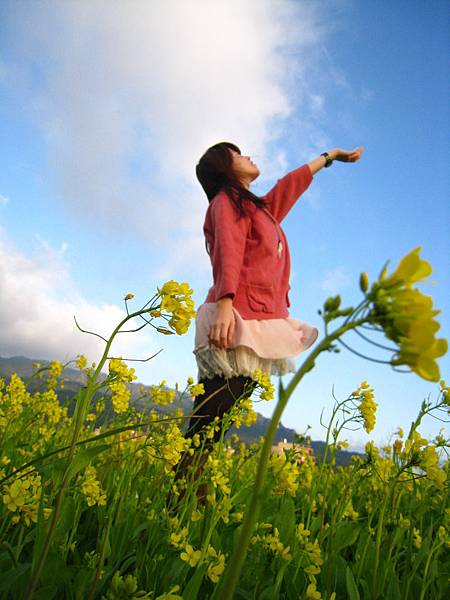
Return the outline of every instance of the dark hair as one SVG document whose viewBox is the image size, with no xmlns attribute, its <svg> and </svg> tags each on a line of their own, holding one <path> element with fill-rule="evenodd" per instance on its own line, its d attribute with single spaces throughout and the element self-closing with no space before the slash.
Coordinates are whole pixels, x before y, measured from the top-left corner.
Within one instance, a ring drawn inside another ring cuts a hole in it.
<svg viewBox="0 0 450 600">
<path fill-rule="evenodd" d="M 200 159 L 196 167 L 196 175 L 206 194 L 209 202 L 222 190 L 225 191 L 237 208 L 241 217 L 247 214 L 243 206 L 243 200 L 246 199 L 254 203 L 256 207 L 260 208 L 268 204 L 268 202 L 257 196 L 243 186 L 234 173 L 232 169 L 232 156 L 229 149 L 236 151 L 241 154 L 240 149 L 234 144 L 227 142 L 220 142 L 209 148 Z M 206 246 L 207 251 L 209 255 L 208 247 Z"/>
</svg>

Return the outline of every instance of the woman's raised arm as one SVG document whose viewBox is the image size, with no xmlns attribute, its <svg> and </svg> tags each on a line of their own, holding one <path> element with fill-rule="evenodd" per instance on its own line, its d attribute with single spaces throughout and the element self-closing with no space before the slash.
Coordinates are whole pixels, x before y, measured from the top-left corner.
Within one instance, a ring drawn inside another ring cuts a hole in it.
<svg viewBox="0 0 450 600">
<path fill-rule="evenodd" d="M 328 152 L 330 159 L 334 161 L 335 160 L 343 162 L 356 162 L 361 156 L 364 150 L 364 147 L 358 147 L 352 151 L 348 151 L 340 149 L 333 149 Z M 312 176 L 326 165 L 326 157 L 321 155 L 308 163 L 307 163 L 311 170 Z"/>
</svg>

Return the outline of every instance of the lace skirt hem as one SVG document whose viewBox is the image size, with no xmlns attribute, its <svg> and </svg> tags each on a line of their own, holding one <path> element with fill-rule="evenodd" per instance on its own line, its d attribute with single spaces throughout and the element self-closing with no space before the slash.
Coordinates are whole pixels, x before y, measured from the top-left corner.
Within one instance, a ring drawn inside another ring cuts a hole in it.
<svg viewBox="0 0 450 600">
<path fill-rule="evenodd" d="M 258 356 L 255 351 L 246 346 L 238 346 L 234 348 L 227 349 L 214 347 L 215 348 L 200 348 L 193 351 L 195 355 L 198 368 L 198 380 L 202 379 L 212 379 L 215 375 L 220 375 L 227 378 L 242 375 L 251 377 L 254 371 L 258 369 L 270 375 L 276 375 L 280 376 L 290 372 L 294 373 L 297 369 L 294 361 L 290 358 L 271 359 Z"/>
</svg>

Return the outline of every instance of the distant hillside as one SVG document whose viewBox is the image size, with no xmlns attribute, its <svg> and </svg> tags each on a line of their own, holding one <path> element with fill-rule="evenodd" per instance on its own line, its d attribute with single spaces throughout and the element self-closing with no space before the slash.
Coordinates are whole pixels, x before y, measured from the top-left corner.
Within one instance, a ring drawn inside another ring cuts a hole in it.
<svg viewBox="0 0 450 600">
<path fill-rule="evenodd" d="M 12 374 L 15 373 L 25 380 L 30 377 L 34 371 L 33 364 L 37 362 L 44 366 L 48 365 L 50 361 L 42 359 L 30 359 L 20 356 L 5 358 L 0 357 L 0 376 L 8 382 Z M 61 402 L 69 403 L 69 414 L 73 413 L 73 406 L 70 406 L 70 401 L 85 383 L 85 377 L 79 370 L 68 367 L 63 370 L 61 378 L 64 382 L 64 389 L 58 391 L 58 396 Z M 231 428 L 228 434 L 237 433 L 241 440 L 248 444 L 258 441 L 260 437 L 265 436 L 270 420 L 258 413 L 257 423 L 249 427 Z M 281 441 L 293 442 L 298 435 L 294 429 L 287 428 L 280 423 L 274 438 L 275 444 Z M 141 383 L 128 383 L 131 394 L 130 403 L 138 409 L 144 409 L 144 400 L 139 401 Z M 186 416 L 192 409 L 192 399 L 190 395 L 177 392 L 174 401 L 179 404 Z M 349 464 L 352 455 L 359 454 L 355 452 L 339 451 L 336 456 L 336 464 Z M 320 441 L 312 441 L 311 445 L 316 457 L 320 458 L 323 454 L 325 443 Z M 43 385 L 41 380 L 35 380 L 28 385 L 28 390 L 33 393 Z M 112 417 L 112 413 L 105 411 L 98 420 L 98 425 Z M 157 412 L 166 413 L 171 408 L 154 405 L 153 407 Z M 150 386 L 143 385 L 144 390 L 149 390 Z M 101 373 L 100 380 L 104 379 L 106 375 Z M 171 388 L 164 386 L 166 390 Z"/>
</svg>

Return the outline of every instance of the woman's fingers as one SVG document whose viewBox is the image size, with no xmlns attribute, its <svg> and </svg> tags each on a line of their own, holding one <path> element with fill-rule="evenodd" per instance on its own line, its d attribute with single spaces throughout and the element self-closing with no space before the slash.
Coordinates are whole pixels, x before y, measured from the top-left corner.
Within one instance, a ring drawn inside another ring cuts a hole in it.
<svg viewBox="0 0 450 600">
<path fill-rule="evenodd" d="M 224 343 L 226 340 L 226 333 L 223 333 L 225 327 L 221 325 L 212 325 L 210 331 L 209 337 L 211 342 L 218 347 L 223 347 Z"/>
<path fill-rule="evenodd" d="M 233 322 L 230 326 L 228 331 L 227 346 L 230 346 L 232 342 L 234 334 L 234 324 Z"/>
<path fill-rule="evenodd" d="M 231 345 L 232 340 L 234 333 L 234 323 L 229 324 L 223 323 L 219 325 L 212 325 L 210 329 L 209 338 L 210 342 L 220 348 L 225 348 Z"/>
</svg>

